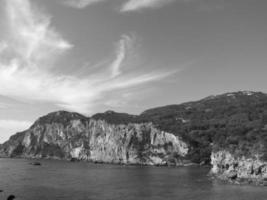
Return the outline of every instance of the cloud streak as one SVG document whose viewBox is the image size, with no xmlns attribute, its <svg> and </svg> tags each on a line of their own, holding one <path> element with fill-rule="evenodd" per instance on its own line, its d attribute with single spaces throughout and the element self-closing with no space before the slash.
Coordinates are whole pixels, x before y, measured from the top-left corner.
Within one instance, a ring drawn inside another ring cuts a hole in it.
<svg viewBox="0 0 267 200">
<path fill-rule="evenodd" d="M 65 40 L 51 27 L 50 22 L 50 16 L 40 13 L 36 8 L 32 6 L 28 0 L 12 0 L 8 1 L 6 0 L 6 8 L 9 33 L 9 41 L 5 42 L 6 46 L 13 52 L 11 53 L 16 53 L 20 60 L 25 61 L 27 65 L 32 65 L 46 61 L 51 60 L 51 58 L 55 58 L 56 55 L 72 47 L 72 45 Z"/>
<path fill-rule="evenodd" d="M 127 70 L 127 72 L 123 72 L 123 68 L 127 63 L 128 59 L 131 55 L 134 44 L 134 38 L 129 36 L 123 35 L 116 46 L 116 57 L 110 64 L 106 64 L 105 68 L 97 69 L 92 73 L 85 73 L 81 76 L 73 74 L 53 73 L 59 66 L 56 65 L 56 60 L 60 59 L 60 55 L 70 50 L 73 45 L 62 37 L 51 24 L 51 18 L 49 15 L 42 13 L 27 0 L 6 0 L 6 19 L 8 30 L 4 38 L 0 38 L 0 51 L 0 95 L 2 95 L 25 101 L 29 101 L 51 103 L 66 109 L 84 113 L 91 113 L 95 103 L 101 99 L 107 92 L 118 91 L 122 89 L 129 89 L 132 87 L 142 85 L 151 82 L 160 80 L 174 73 L 172 72 L 161 71 L 151 72 L 145 72 L 144 68 L 139 73 L 137 69 Z"/>
<path fill-rule="evenodd" d="M 196 10 L 201 11 L 207 12 L 217 10 L 223 10 L 225 6 L 225 2 L 223 0 L 211 2 L 208 2 L 204 0 L 125 0 L 120 6 L 119 10 L 121 13 L 134 12 L 140 11 L 146 9 L 158 9 L 164 6 L 173 2 L 186 3 L 194 3 L 196 7 Z M 102 2 L 106 2 L 109 0 L 62 0 L 63 4 L 64 4 L 71 7 L 79 9 L 83 9 L 89 6 Z"/>
<path fill-rule="evenodd" d="M 104 0 L 64 0 L 63 3 L 68 6 L 75 8 L 82 9 L 90 5 L 101 2 L 106 1 Z"/>
<path fill-rule="evenodd" d="M 123 4 L 120 10 L 122 12 L 127 12 L 138 11 L 143 9 L 152 8 L 159 8 L 167 4 L 176 1 L 174 0 L 130 0 Z"/>
<path fill-rule="evenodd" d="M 126 35 L 122 35 L 121 39 L 120 40 L 117 45 L 117 52 L 116 59 L 112 62 L 111 67 L 111 77 L 114 78 L 118 76 L 122 73 L 121 70 L 121 68 L 124 62 L 127 58 L 127 53 L 131 52 L 131 50 L 134 45 L 134 39 L 131 37 Z"/>
<path fill-rule="evenodd" d="M 129 12 L 138 11 L 143 9 L 152 8 L 159 8 L 167 4 L 176 1 L 180 1 L 178 0 L 127 0 L 121 5 L 120 12 Z M 109 0 L 64 0 L 63 3 L 68 6 L 79 9 L 82 9 L 92 5 L 95 4 L 102 2 L 106 2 Z M 190 0 L 179 0 L 184 2 L 188 1 L 192 1 Z"/>
</svg>

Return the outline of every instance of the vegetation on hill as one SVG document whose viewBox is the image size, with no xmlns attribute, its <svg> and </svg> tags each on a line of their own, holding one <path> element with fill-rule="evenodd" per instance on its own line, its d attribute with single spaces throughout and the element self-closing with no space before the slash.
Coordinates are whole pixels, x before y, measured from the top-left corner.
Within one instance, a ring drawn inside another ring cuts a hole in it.
<svg viewBox="0 0 267 200">
<path fill-rule="evenodd" d="M 161 129 L 175 134 L 182 137 L 185 141 L 189 143 L 191 147 L 188 157 L 195 162 L 202 162 L 209 163 L 211 151 L 217 151 L 222 149 L 227 150 L 237 155 L 253 156 L 257 153 L 262 155 L 262 159 L 267 160 L 267 95 L 259 92 L 238 92 L 236 93 L 229 93 L 221 95 L 208 97 L 199 101 L 186 103 L 178 105 L 172 105 L 148 110 L 137 116 L 112 112 L 97 114 L 92 118 L 103 119 L 114 124 L 134 122 L 132 123 L 147 122 L 152 122 Z"/>
<path fill-rule="evenodd" d="M 92 118 L 97 120 L 101 119 L 106 121 L 112 124 L 127 124 L 131 122 L 137 122 L 138 120 L 138 116 L 134 115 L 132 115 L 125 113 L 119 113 L 112 111 L 107 111 L 104 113 L 98 113 L 92 116 Z"/>
<path fill-rule="evenodd" d="M 70 122 L 69 121 L 78 119 L 81 120 L 87 120 L 87 117 L 84 116 L 78 113 L 63 111 L 56 111 L 58 112 L 53 112 L 48 114 L 44 116 L 39 118 L 32 126 L 35 126 L 37 124 L 45 124 L 60 123 L 64 125 L 66 125 Z"/>
</svg>

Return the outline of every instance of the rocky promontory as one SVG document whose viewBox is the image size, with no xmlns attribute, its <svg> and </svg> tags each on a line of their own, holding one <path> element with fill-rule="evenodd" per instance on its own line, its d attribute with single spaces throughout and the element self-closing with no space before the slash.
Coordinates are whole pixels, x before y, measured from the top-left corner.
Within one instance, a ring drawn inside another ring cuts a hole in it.
<svg viewBox="0 0 267 200">
<path fill-rule="evenodd" d="M 150 123 L 142 123 L 138 124 L 130 123 L 126 125 L 123 124 L 119 125 L 110 124 L 102 120 L 88 119 L 75 113 L 61 112 L 55 112 L 36 121 L 32 127 L 25 131 L 12 136 L 8 142 L 4 143 L 1 152 L 2 155 L 10 157 L 37 158 L 68 159 L 72 159 L 106 163 L 129 164 L 156 165 L 182 165 L 185 157 L 188 152 L 188 145 L 180 138 L 170 133 L 162 131 L 156 128 Z M 53 121 L 49 120 L 53 117 Z"/>
<path fill-rule="evenodd" d="M 267 162 L 260 159 L 260 155 L 254 155 L 253 157 L 247 158 L 244 156 L 238 157 L 226 151 L 220 151 L 215 153 L 212 153 L 211 158 L 212 169 L 211 170 L 211 174 L 214 175 L 222 180 L 229 181 L 233 183 L 242 184 L 253 183 L 259 185 L 267 186 Z"/>
</svg>

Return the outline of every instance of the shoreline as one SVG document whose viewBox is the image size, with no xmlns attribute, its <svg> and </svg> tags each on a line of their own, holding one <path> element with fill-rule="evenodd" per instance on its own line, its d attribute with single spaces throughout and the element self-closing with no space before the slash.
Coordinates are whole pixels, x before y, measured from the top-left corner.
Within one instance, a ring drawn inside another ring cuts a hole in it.
<svg viewBox="0 0 267 200">
<path fill-rule="evenodd" d="M 214 179 L 227 184 L 238 185 L 248 185 L 260 187 L 266 187 L 267 185 L 267 179 L 265 178 L 259 178 L 261 179 L 253 178 L 231 178 L 225 174 L 219 173 L 221 174 L 215 174 L 210 171 L 208 175 L 210 177 L 213 179 Z"/>
<path fill-rule="evenodd" d="M 78 163 L 82 162 L 87 163 L 99 165 L 102 164 L 107 165 L 111 165 L 130 166 L 142 166 L 161 167 L 174 167 L 172 168 L 179 167 L 189 167 L 193 166 L 202 167 L 207 167 L 211 168 L 211 165 L 204 165 L 196 163 L 188 163 L 175 165 L 166 163 L 167 164 L 157 164 L 139 163 L 133 163 L 107 162 L 102 161 L 86 160 L 81 160 L 77 159 L 73 160 L 69 159 L 53 158 L 41 158 L 23 157 L 5 157 L 1 156 L 0 159 L 14 159 L 14 160 L 18 159 L 22 159 L 32 161 L 44 161 L 48 160 L 55 161 L 63 161 L 71 163 Z"/>
</svg>

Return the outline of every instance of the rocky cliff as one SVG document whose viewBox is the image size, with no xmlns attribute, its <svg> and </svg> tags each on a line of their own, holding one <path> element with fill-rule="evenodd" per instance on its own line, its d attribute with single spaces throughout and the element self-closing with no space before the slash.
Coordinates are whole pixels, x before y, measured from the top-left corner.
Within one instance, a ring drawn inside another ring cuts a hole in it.
<svg viewBox="0 0 267 200">
<path fill-rule="evenodd" d="M 43 117 L 36 121 L 32 127 L 25 131 L 12 136 L 9 141 L 3 144 L 2 150 L 1 154 L 6 156 L 15 157 L 40 158 L 71 159 L 110 163 L 131 164 L 158 165 L 182 165 L 184 158 L 188 152 L 188 147 L 186 143 L 181 140 L 178 136 L 160 130 L 156 128 L 150 123 L 112 125 L 102 120 L 87 119 L 79 114 L 63 112 L 55 112 Z"/>
<path fill-rule="evenodd" d="M 212 174 L 223 180 L 229 181 L 235 183 L 241 184 L 242 183 L 254 183 L 258 185 L 262 185 L 267 186 L 267 162 L 260 159 L 261 156 L 256 154 L 252 157 L 246 158 L 245 156 L 239 157 L 234 155 L 227 151 L 220 151 L 212 153 L 211 158 L 211 162 L 212 166 L 211 173 Z"/>
</svg>

